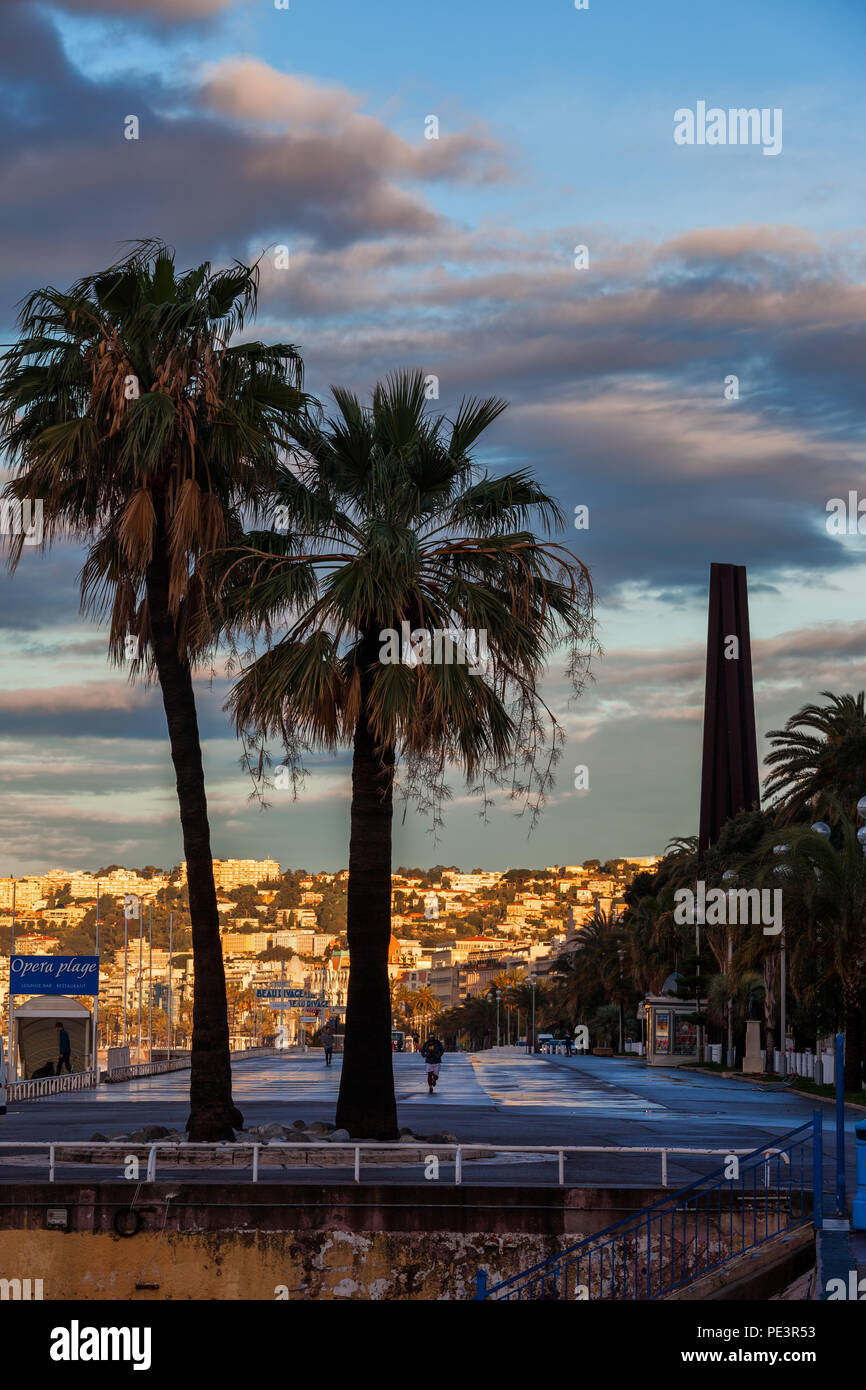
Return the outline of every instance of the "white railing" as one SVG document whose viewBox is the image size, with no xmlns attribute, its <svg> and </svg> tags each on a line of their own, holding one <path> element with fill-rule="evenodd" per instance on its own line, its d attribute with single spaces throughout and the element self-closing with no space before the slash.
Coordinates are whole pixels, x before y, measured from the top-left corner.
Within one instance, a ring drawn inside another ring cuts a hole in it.
<svg viewBox="0 0 866 1390">
<path fill-rule="evenodd" d="M 186 1069 L 191 1066 L 190 1058 L 166 1059 L 152 1062 L 131 1064 L 107 1069 L 102 1072 L 100 1079 L 105 1082 L 110 1083 L 127 1081 L 139 1077 L 153 1076 Z"/>
<path fill-rule="evenodd" d="M 558 1186 L 565 1186 L 565 1156 L 589 1154 L 640 1156 L 656 1155 L 661 1157 L 661 1187 L 668 1187 L 668 1160 L 670 1156 L 745 1156 L 756 1153 L 753 1148 L 691 1148 L 663 1146 L 523 1146 L 478 1143 L 444 1144 L 407 1141 L 371 1143 L 316 1141 L 294 1143 L 275 1141 L 267 1143 L 232 1141 L 217 1143 L 117 1140 L 113 1141 L 0 1141 L 0 1166 L 4 1149 L 48 1150 L 49 1182 L 54 1182 L 58 1150 L 72 1151 L 68 1164 L 118 1161 L 143 1149 L 147 1154 L 146 1182 L 154 1182 L 157 1175 L 158 1152 L 165 1149 L 176 1161 L 168 1166 L 176 1168 L 186 1152 L 191 1150 L 190 1163 L 200 1167 L 208 1165 L 195 1161 L 200 1157 L 231 1158 L 248 1151 L 250 1155 L 249 1168 L 252 1183 L 259 1181 L 260 1154 L 343 1153 L 350 1154 L 355 1184 L 360 1182 L 362 1152 L 375 1152 L 377 1161 L 367 1160 L 367 1167 L 388 1167 L 390 1155 L 400 1162 L 402 1155 L 415 1154 L 418 1166 L 424 1166 L 430 1157 L 453 1157 L 455 1168 L 454 1185 L 463 1183 L 463 1164 L 487 1155 L 525 1155 L 530 1163 L 533 1158 L 556 1158 L 558 1165 Z M 790 1164 L 790 1157 L 784 1150 L 768 1147 L 761 1151 L 764 1158 L 764 1182 L 770 1187 L 769 1163 L 772 1155 L 780 1155 L 785 1164 Z M 282 1163 L 280 1167 L 302 1166 Z"/>
<path fill-rule="evenodd" d="M 6 1087 L 7 1102 L 27 1100 L 65 1092 L 77 1091 L 91 1088 L 96 1084 L 92 1072 L 88 1071 L 14 1082 L 9 1080 Z"/>
<path fill-rule="evenodd" d="M 89 1089 L 98 1084 L 91 1071 L 14 1082 L 9 1080 L 6 1087 L 8 1102 L 36 1099 L 66 1092 Z M 191 1067 L 190 1055 L 105 1069 L 100 1070 L 99 1082 L 115 1083 L 187 1069 Z M 230 1052 L 232 1062 L 247 1058 L 269 1056 L 277 1052 L 273 1047 L 257 1047 Z"/>
</svg>

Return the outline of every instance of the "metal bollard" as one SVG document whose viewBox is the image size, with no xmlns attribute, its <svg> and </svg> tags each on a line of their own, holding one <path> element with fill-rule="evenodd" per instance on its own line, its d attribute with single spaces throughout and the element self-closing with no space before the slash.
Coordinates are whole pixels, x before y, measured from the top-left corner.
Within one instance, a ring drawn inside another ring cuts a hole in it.
<svg viewBox="0 0 866 1390">
<path fill-rule="evenodd" d="M 862 1120 L 854 1124 L 855 1141 L 855 1175 L 856 1187 L 852 1207 L 852 1227 L 856 1230 L 866 1230 L 866 1120 Z"/>
</svg>

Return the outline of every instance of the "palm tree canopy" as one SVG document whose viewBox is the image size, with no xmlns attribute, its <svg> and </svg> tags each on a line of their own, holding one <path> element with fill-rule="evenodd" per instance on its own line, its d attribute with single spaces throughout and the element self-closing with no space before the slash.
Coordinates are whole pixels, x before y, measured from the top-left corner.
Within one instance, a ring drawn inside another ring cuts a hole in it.
<svg viewBox="0 0 866 1390">
<path fill-rule="evenodd" d="M 546 657 L 561 642 L 568 648 L 572 676 L 578 689 L 593 639 L 591 582 L 584 566 L 547 537 L 563 519 L 556 504 L 524 469 L 495 477 L 477 467 L 472 450 L 484 431 L 506 407 L 501 400 L 466 400 L 453 421 L 428 411 L 422 373 L 405 371 L 378 385 L 368 406 L 348 391 L 334 388 L 335 414 L 293 429 L 295 448 L 290 464 L 281 467 L 275 497 L 283 530 L 252 533 L 243 547 L 228 554 L 223 579 L 223 620 L 253 635 L 264 626 L 269 647 L 242 675 L 229 701 L 239 728 L 282 737 L 286 745 L 332 749 L 352 738 L 361 708 L 378 746 L 394 749 L 435 781 L 449 761 L 463 767 L 469 779 L 485 774 L 510 777 L 512 793 L 543 798 L 555 754 L 556 724 L 536 688 Z M 479 671 L 447 637 L 440 648 L 445 660 L 429 659 L 436 632 L 485 633 L 490 661 Z M 416 652 L 407 660 L 386 660 L 387 633 L 412 632 Z M 279 641 L 270 638 L 278 623 L 287 629 Z"/>
<path fill-rule="evenodd" d="M 126 636 L 136 634 L 145 657 L 149 635 L 143 582 L 159 526 L 164 530 L 170 575 L 169 601 L 182 653 L 199 653 L 209 639 L 203 557 L 242 533 L 244 508 L 256 509 L 273 479 L 290 418 L 303 405 L 301 360 L 293 345 L 229 342 L 256 309 L 259 269 L 238 264 L 217 272 L 206 262 L 178 276 L 171 249 L 148 240 L 106 271 L 81 279 L 66 292 L 47 287 L 30 295 L 20 309 L 18 342 L 5 354 L 0 382 L 0 426 L 16 472 L 5 494 L 20 501 L 43 499 L 45 545 L 66 534 L 89 544 L 81 577 L 83 606 L 97 614 L 110 613 L 110 652 L 116 661 L 124 660 Z M 11 554 L 16 565 L 24 538 L 18 538 Z"/>
<path fill-rule="evenodd" d="M 765 758 L 765 765 L 774 770 L 766 778 L 765 793 L 773 802 L 779 824 L 788 824 L 796 820 L 826 814 L 835 822 L 841 810 L 846 816 L 853 816 L 856 803 L 866 791 L 866 706 L 863 693 L 838 695 L 822 691 L 826 705 L 807 704 L 787 720 L 784 729 L 769 732 L 772 750 Z"/>
</svg>

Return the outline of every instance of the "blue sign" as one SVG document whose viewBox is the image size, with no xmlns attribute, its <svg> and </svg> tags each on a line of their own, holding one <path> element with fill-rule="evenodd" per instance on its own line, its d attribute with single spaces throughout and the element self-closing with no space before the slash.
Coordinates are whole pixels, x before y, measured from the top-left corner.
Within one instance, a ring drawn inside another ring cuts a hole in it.
<svg viewBox="0 0 866 1390">
<path fill-rule="evenodd" d="M 10 994 L 51 995 L 98 995 L 99 958 L 95 956 L 31 956 L 13 955 L 10 964 Z"/>
<path fill-rule="evenodd" d="M 256 989 L 256 997 L 259 1001 L 268 1000 L 295 1000 L 299 1002 L 306 1000 L 310 997 L 305 989 L 281 985 L 270 987 L 260 987 Z"/>
</svg>

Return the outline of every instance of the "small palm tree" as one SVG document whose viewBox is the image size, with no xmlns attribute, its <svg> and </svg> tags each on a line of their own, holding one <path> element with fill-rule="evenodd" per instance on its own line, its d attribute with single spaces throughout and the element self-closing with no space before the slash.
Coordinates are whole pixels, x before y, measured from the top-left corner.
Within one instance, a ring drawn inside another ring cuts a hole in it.
<svg viewBox="0 0 866 1390">
<path fill-rule="evenodd" d="M 765 758 L 765 764 L 774 770 L 766 778 L 765 795 L 773 801 L 778 824 L 788 824 L 809 817 L 816 820 L 822 814 L 834 820 L 839 810 L 853 818 L 857 801 L 866 791 L 866 703 L 863 692 L 838 696 L 826 691 L 821 694 L 829 703 L 823 706 L 807 704 L 787 720 L 784 729 L 768 732 L 773 749 Z"/>
<path fill-rule="evenodd" d="M 498 399 L 464 401 L 452 423 L 428 411 L 423 375 L 406 371 L 377 386 L 368 407 L 349 391 L 334 389 L 337 413 L 323 424 L 295 429 L 296 454 L 276 489 L 286 534 L 252 535 L 246 551 L 228 559 L 224 596 L 226 622 L 269 633 L 282 622 L 286 632 L 243 672 L 230 698 L 238 729 L 282 738 L 291 756 L 304 746 L 332 750 L 347 742 L 353 749 L 347 928 L 350 962 L 346 1039 L 336 1123 L 356 1136 L 391 1138 L 397 1131 L 389 1034 L 390 1022 L 387 957 L 390 929 L 392 809 L 397 765 L 405 764 L 406 790 L 440 813 L 446 768 L 457 765 L 476 787 L 504 786 L 537 815 L 551 782 L 558 727 L 537 689 L 547 656 L 562 642 L 570 654 L 573 680 L 579 689 L 591 636 L 591 587 L 587 571 L 570 553 L 529 529 L 533 521 L 547 534 L 564 519 L 555 503 L 525 470 L 494 477 L 481 473 L 472 456 L 475 444 L 506 406 Z M 435 636 L 455 630 L 485 634 L 489 661 L 483 666 L 480 647 L 468 657 L 456 641 Z M 406 623 L 412 650 L 401 640 Z"/>
<path fill-rule="evenodd" d="M 288 424 L 302 405 L 300 356 L 292 345 L 228 344 L 257 306 L 258 268 L 239 265 L 215 273 L 207 262 L 177 277 L 172 252 L 160 243 L 145 242 L 109 269 L 81 280 L 65 293 L 49 287 L 31 294 L 20 311 L 20 339 L 4 357 L 0 377 L 0 428 L 16 472 L 5 493 L 13 499 L 44 502 L 44 545 L 65 535 L 88 547 L 81 576 L 82 607 L 109 620 L 109 654 L 118 665 L 132 656 L 131 673 L 159 680 L 175 772 L 187 868 L 195 977 L 189 1132 L 194 1140 L 230 1139 L 243 1120 L 232 1101 L 225 984 L 193 680 L 193 667 L 212 651 L 208 553 L 242 535 L 245 513 L 255 508 L 273 480 Z M 23 535 L 13 541 L 11 565 L 20 557 Z"/>
</svg>

